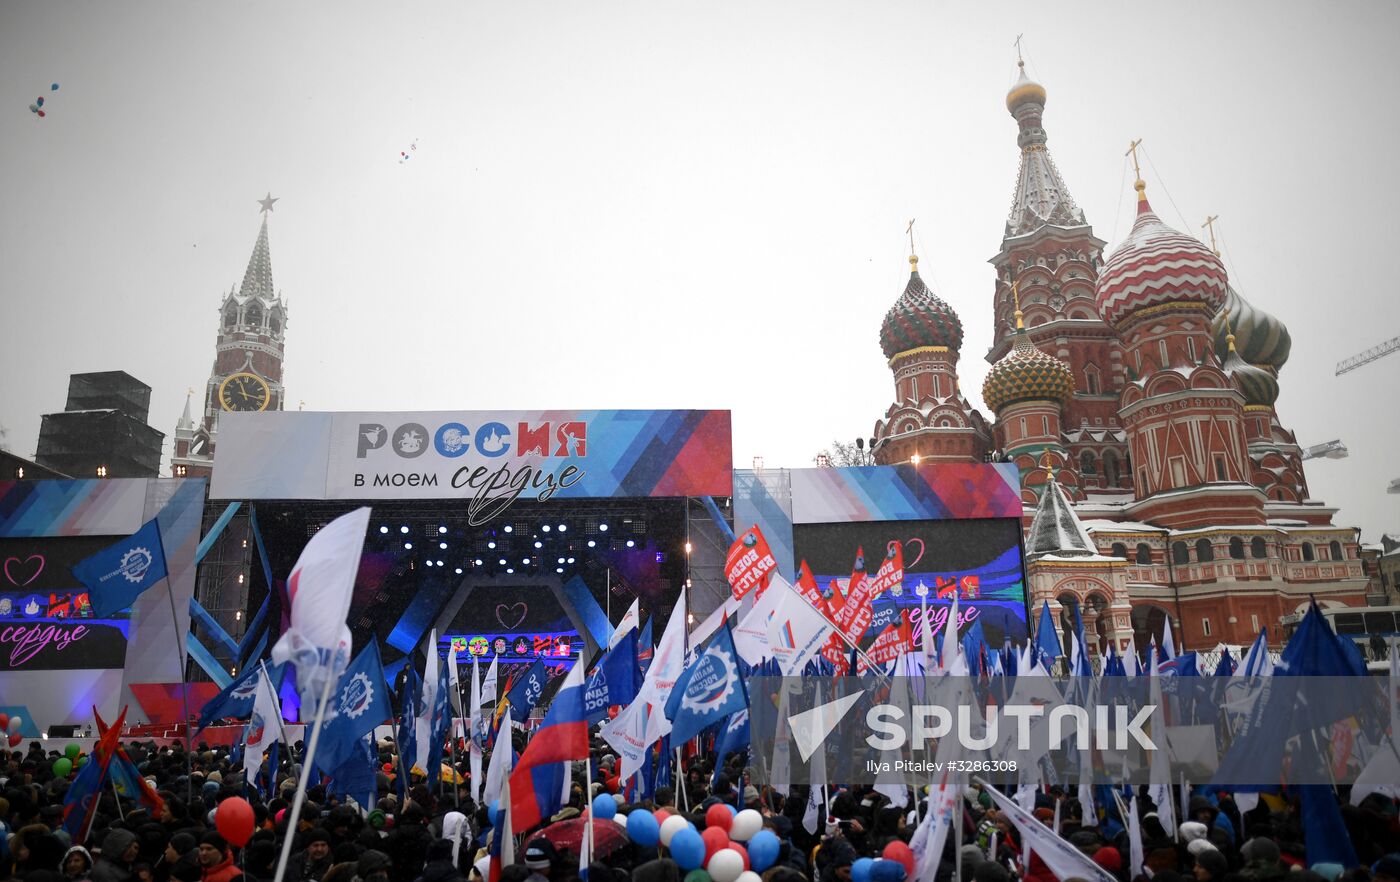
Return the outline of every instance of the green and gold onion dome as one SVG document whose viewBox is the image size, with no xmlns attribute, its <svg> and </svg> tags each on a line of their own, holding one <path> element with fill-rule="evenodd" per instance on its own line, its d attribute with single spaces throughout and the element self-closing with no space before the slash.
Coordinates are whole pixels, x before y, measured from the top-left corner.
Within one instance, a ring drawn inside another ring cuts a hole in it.
<svg viewBox="0 0 1400 882">
<path fill-rule="evenodd" d="M 1227 331 L 1226 338 L 1226 356 L 1222 364 L 1222 369 L 1231 379 L 1244 398 L 1246 406 L 1271 407 L 1275 404 L 1280 391 L 1277 379 L 1271 372 L 1263 367 L 1248 363 L 1237 350 L 1237 337 Z"/>
<path fill-rule="evenodd" d="M 880 330 L 880 344 L 887 359 L 912 350 L 940 347 L 956 352 L 960 349 L 963 337 L 963 329 L 959 318 L 949 305 L 928 289 L 920 277 L 917 268 L 918 257 L 910 256 L 911 276 L 903 293 L 886 314 Z"/>
<path fill-rule="evenodd" d="M 1287 362 L 1291 348 L 1291 335 L 1282 321 L 1252 304 L 1229 286 L 1223 307 L 1213 320 L 1211 328 L 1217 353 L 1224 352 L 1228 349 L 1227 336 L 1233 331 L 1236 350 L 1241 359 L 1250 364 L 1271 368 L 1276 372 Z"/>
<path fill-rule="evenodd" d="M 1074 379 L 1070 368 L 1061 360 L 1042 351 L 1032 343 L 1023 325 L 1022 313 L 1019 309 L 1015 312 L 1017 325 L 1011 350 L 992 366 L 983 384 L 983 399 L 994 412 L 999 412 L 1006 406 L 1020 401 L 1041 400 L 1052 400 L 1063 404 L 1069 401 L 1074 391 Z"/>
</svg>

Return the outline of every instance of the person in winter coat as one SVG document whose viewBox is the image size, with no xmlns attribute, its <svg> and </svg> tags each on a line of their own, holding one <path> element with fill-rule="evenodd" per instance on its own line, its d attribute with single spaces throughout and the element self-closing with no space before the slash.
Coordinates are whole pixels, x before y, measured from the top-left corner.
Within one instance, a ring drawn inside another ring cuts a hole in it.
<svg viewBox="0 0 1400 882">
<path fill-rule="evenodd" d="M 290 856 L 285 879 L 291 882 L 320 882 L 331 867 L 331 835 L 324 829 L 317 827 L 307 832 L 302 850 L 295 852 Z"/>
<path fill-rule="evenodd" d="M 426 823 L 427 818 L 422 808 L 415 803 L 410 803 L 399 816 L 394 831 L 383 840 L 382 851 L 393 861 L 388 873 L 391 882 L 413 882 L 424 863 L 428 848 L 435 840 Z"/>
<path fill-rule="evenodd" d="M 133 832 L 123 829 L 111 829 L 103 839 L 100 855 L 91 872 L 92 882 L 128 882 L 132 877 L 131 869 L 140 849 L 138 838 Z"/>
<path fill-rule="evenodd" d="M 430 846 L 427 853 L 427 862 L 416 882 L 464 882 L 464 878 L 460 870 L 453 861 L 453 843 L 445 839 L 439 839 Z"/>
<path fill-rule="evenodd" d="M 81 882 L 81 880 L 90 880 L 94 862 L 89 852 L 82 846 L 71 846 L 65 854 L 60 868 L 65 878 L 74 882 Z"/>
<path fill-rule="evenodd" d="M 201 877 L 202 882 L 233 882 L 243 875 L 242 870 L 234 864 L 233 856 L 226 841 L 219 833 L 210 831 L 201 837 L 198 849 L 198 859 L 202 870 Z"/>
</svg>

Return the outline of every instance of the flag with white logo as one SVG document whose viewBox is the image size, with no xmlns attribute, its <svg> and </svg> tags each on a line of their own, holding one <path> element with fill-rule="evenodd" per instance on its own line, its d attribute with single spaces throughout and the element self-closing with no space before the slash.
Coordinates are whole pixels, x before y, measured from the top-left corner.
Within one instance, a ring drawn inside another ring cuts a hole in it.
<svg viewBox="0 0 1400 882">
<path fill-rule="evenodd" d="M 378 725 L 391 718 L 393 714 L 377 642 L 371 639 L 342 676 L 328 704 L 316 756 L 318 767 L 329 770 L 340 768 L 355 756 L 360 741 Z"/>
<path fill-rule="evenodd" d="M 766 540 L 757 526 L 753 526 L 738 536 L 728 550 L 725 565 L 725 573 L 735 599 L 741 599 L 754 588 L 765 591 L 770 576 L 779 566 Z"/>
<path fill-rule="evenodd" d="M 785 581 L 777 576 L 768 592 L 777 594 L 774 612 L 768 623 L 767 636 L 771 654 L 778 660 L 783 677 L 800 675 L 807 662 L 817 654 L 833 629 L 830 621 L 801 596 Z"/>
<path fill-rule="evenodd" d="M 167 565 L 158 522 L 153 518 L 131 536 L 81 561 L 72 568 L 73 574 L 87 589 L 94 618 L 108 618 L 131 606 L 142 593 L 167 577 Z"/>
<path fill-rule="evenodd" d="M 687 741 L 705 729 L 748 706 L 747 688 L 739 669 L 739 661 L 729 629 L 722 627 L 702 656 L 684 671 L 670 695 L 666 708 L 667 717 L 672 721 L 671 735 L 674 744 Z"/>
</svg>

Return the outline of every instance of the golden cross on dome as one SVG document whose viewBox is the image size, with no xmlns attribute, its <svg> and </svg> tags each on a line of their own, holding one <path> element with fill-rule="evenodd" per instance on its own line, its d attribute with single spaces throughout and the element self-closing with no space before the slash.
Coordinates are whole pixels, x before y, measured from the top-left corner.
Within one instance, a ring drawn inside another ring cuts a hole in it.
<svg viewBox="0 0 1400 882">
<path fill-rule="evenodd" d="M 1040 464 L 1047 474 L 1047 482 L 1053 482 L 1055 478 L 1054 466 L 1050 451 L 1046 450 L 1042 455 Z"/>
<path fill-rule="evenodd" d="M 1023 33 L 1017 35 L 1014 44 L 1018 58 L 1018 67 L 1024 67 L 1024 62 L 1021 45 L 1024 35 Z"/>
<path fill-rule="evenodd" d="M 1143 140 L 1139 138 L 1135 140 L 1131 140 L 1130 144 L 1125 156 L 1131 156 L 1134 167 L 1136 177 L 1141 179 L 1140 169 L 1137 151 Z"/>
<path fill-rule="evenodd" d="M 915 223 L 915 219 L 910 219 L 906 229 L 906 234 L 908 235 L 910 243 L 910 252 L 912 256 L 915 252 L 914 240 L 912 232 Z"/>
<path fill-rule="evenodd" d="M 1218 256 L 1221 254 L 1217 246 L 1216 236 L 1214 230 L 1214 222 L 1218 220 L 1218 216 L 1208 216 L 1204 223 L 1202 224 L 1202 228 L 1208 230 L 1212 251 Z"/>
<path fill-rule="evenodd" d="M 1020 306 L 1019 299 L 1019 280 L 1014 278 L 1011 282 L 1011 288 L 1013 297 L 1014 311 L 1014 317 L 1016 321 L 1016 328 L 1018 331 L 1024 329 L 1023 318 L 1023 313 Z"/>
</svg>

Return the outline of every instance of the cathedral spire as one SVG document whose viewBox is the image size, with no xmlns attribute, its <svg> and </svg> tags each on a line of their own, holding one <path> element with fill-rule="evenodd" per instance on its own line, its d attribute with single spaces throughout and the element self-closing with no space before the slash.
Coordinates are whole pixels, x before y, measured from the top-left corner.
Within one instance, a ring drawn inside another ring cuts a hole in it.
<svg viewBox="0 0 1400 882">
<path fill-rule="evenodd" d="M 182 415 L 177 424 L 177 430 L 192 430 L 194 425 L 191 414 L 190 405 L 191 400 L 194 390 L 191 388 L 187 390 L 187 396 Z"/>
<path fill-rule="evenodd" d="M 1085 224 L 1084 215 L 1075 203 L 1046 148 L 1047 135 L 1041 123 L 1047 94 L 1043 86 L 1029 79 L 1025 72 L 1024 59 L 1018 59 L 1018 77 L 1007 95 L 1006 105 L 1019 127 L 1017 142 L 1021 150 L 1021 161 L 1012 205 L 1006 227 L 1006 237 L 1022 236 L 1048 224 L 1060 226 L 1077 226 Z"/>
<path fill-rule="evenodd" d="M 260 229 L 239 290 L 240 300 L 256 295 L 268 303 L 276 297 L 273 284 L 268 235 L 267 213 L 265 208 Z"/>
<path fill-rule="evenodd" d="M 1031 557 L 1052 554 L 1062 556 L 1089 556 L 1098 554 L 1097 547 L 1051 472 L 1039 502 L 1026 539 L 1026 554 Z"/>
</svg>

